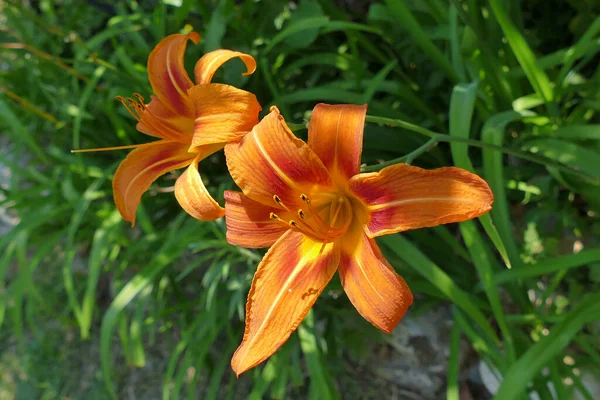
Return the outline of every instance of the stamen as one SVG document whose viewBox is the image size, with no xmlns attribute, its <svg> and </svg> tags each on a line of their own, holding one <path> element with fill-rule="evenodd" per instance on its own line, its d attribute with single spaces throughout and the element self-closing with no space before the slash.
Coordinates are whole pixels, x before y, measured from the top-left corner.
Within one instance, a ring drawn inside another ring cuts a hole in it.
<svg viewBox="0 0 600 400">
<path fill-rule="evenodd" d="M 294 220 L 290 220 L 289 225 L 293 228 L 307 236 L 308 236 L 315 240 L 320 241 L 328 241 L 333 238 L 327 236 L 323 236 L 323 235 L 317 232 L 309 225 L 305 223 L 301 226 Z"/>
<path fill-rule="evenodd" d="M 110 147 L 103 148 L 99 148 L 83 149 L 71 150 L 71 153 L 76 153 L 93 152 L 108 151 L 119 150 L 136 148 L 140 146 L 139 144 L 135 145 L 129 145 Z"/>
<path fill-rule="evenodd" d="M 291 219 L 288 221 L 283 220 L 275 212 L 270 212 L 269 218 L 305 235 L 315 240 L 327 243 L 336 239 L 349 225 L 348 221 L 343 228 L 335 228 L 334 225 L 340 215 L 341 209 L 343 205 L 349 206 L 345 198 L 341 197 L 337 197 L 337 204 L 331 204 L 336 209 L 331 211 L 332 218 L 330 224 L 324 221 L 312 205 L 310 200 L 306 194 L 301 194 L 300 198 L 307 204 L 308 210 L 312 215 L 308 214 L 304 209 L 297 209 L 298 220 Z M 283 203 L 278 195 L 273 195 L 273 200 L 277 205 L 290 211 Z"/>
<path fill-rule="evenodd" d="M 133 96 L 138 99 L 139 104 L 144 111 L 146 108 L 145 101 L 142 95 L 138 93 L 133 93 Z"/>
<path fill-rule="evenodd" d="M 126 99 L 121 96 L 116 96 L 115 99 L 116 99 L 122 103 L 125 108 L 132 116 L 135 119 L 139 122 L 140 121 L 140 117 L 135 113 L 134 114 L 133 110 L 130 108 L 129 103 L 130 98 Z"/>
<path fill-rule="evenodd" d="M 287 222 L 282 219 L 276 214 L 272 212 L 269 214 L 270 219 L 274 220 L 274 221 L 284 225 L 287 227 L 291 226 L 289 225 L 291 224 Z"/>
<path fill-rule="evenodd" d="M 138 102 L 131 98 L 127 98 L 126 100 L 127 104 L 130 108 L 134 110 L 138 117 L 138 122 L 141 118 L 142 113 L 143 115 L 143 108 L 142 110 Z"/>
<path fill-rule="evenodd" d="M 270 217 L 269 215 L 270 219 L 272 219 L 278 221 L 282 221 L 278 215 L 272 212 L 270 212 Z"/>
<path fill-rule="evenodd" d="M 144 98 L 138 93 L 134 93 L 132 98 L 125 98 L 121 96 L 116 96 L 115 98 L 120 101 L 133 118 L 140 123 L 144 115 L 144 123 L 150 127 L 153 127 L 153 130 L 160 133 L 163 138 L 182 142 L 181 141 L 185 136 L 185 132 L 179 132 L 173 129 L 151 113 L 146 106 Z"/>
</svg>

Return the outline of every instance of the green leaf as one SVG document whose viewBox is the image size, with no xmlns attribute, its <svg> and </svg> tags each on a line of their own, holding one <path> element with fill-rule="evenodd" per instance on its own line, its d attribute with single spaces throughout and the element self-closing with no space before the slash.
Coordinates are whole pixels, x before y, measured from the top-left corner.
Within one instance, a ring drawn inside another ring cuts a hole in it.
<svg viewBox="0 0 600 400">
<path fill-rule="evenodd" d="M 493 282 L 494 272 L 494 263 L 493 258 L 478 231 L 477 227 L 473 221 L 465 221 L 459 224 L 462 237 L 470 254 L 491 306 L 495 318 L 502 333 L 507 350 L 509 362 L 512 363 L 516 360 L 516 353 L 514 348 L 512 335 L 504 317 L 504 313 L 497 285 Z"/>
<path fill-rule="evenodd" d="M 108 257 L 111 248 L 109 247 L 113 234 L 119 230 L 122 220 L 119 212 L 115 210 L 112 214 L 103 221 L 102 226 L 94 233 L 89 257 L 88 268 L 88 277 L 85 292 L 83 298 L 81 309 L 80 328 L 80 332 L 82 339 L 88 338 L 91 326 L 96 297 L 96 289 L 101 272 L 103 264 Z"/>
<path fill-rule="evenodd" d="M 536 264 L 524 266 L 518 269 L 500 271 L 494 275 L 494 280 L 495 284 L 502 284 L 507 282 L 550 274 L 560 271 L 579 267 L 594 263 L 593 266 L 598 266 L 597 262 L 600 262 L 600 250 L 591 249 L 589 250 L 584 250 L 578 253 L 574 254 L 565 255 L 545 260 L 539 261 Z"/>
<path fill-rule="evenodd" d="M 461 331 L 457 322 L 455 321 L 451 329 L 450 335 L 449 352 L 447 372 L 447 381 L 446 400 L 459 400 L 460 396 L 459 395 L 460 390 L 459 387 L 459 375 L 461 347 Z"/>
<path fill-rule="evenodd" d="M 309 32 L 319 29 L 328 24 L 329 18 L 325 16 L 318 16 L 320 17 L 306 18 L 300 23 L 298 23 L 288 26 L 275 36 L 273 38 L 269 43 L 265 49 L 265 53 L 269 53 L 274 47 L 276 45 L 291 36 L 308 31 Z"/>
<path fill-rule="evenodd" d="M 596 124 L 592 124 L 588 125 L 569 125 L 561 127 L 556 130 L 552 131 L 544 132 L 544 134 L 552 137 L 556 137 L 568 139 L 581 140 L 600 140 L 600 125 Z"/>
<path fill-rule="evenodd" d="M 565 140 L 549 138 L 540 138 L 526 141 L 522 148 L 536 154 L 540 154 L 548 158 L 552 159 L 581 171 L 592 177 L 596 178 L 596 182 L 600 183 L 600 168 L 597 167 L 600 165 L 600 152 L 594 150 Z"/>
<path fill-rule="evenodd" d="M 568 84 L 565 80 L 576 60 L 585 54 L 589 48 L 593 45 L 593 41 L 600 31 L 600 19 L 596 18 L 590 27 L 586 31 L 572 48 L 572 49 L 565 54 L 564 62 L 556 81 L 557 85 L 568 86 Z"/>
<path fill-rule="evenodd" d="M 471 121 L 475 105 L 477 87 L 479 82 L 478 81 L 468 84 L 460 84 L 455 86 L 452 93 L 450 104 L 450 136 L 459 137 L 468 139 L 470 135 L 471 125 Z M 502 257 L 507 267 L 511 269 L 511 263 L 505 246 L 489 214 L 479 217 L 479 219 L 489 237 Z M 455 165 L 474 173 L 476 173 L 468 154 L 468 145 L 456 142 L 451 142 L 451 152 Z"/>
<path fill-rule="evenodd" d="M 546 365 L 554 358 L 560 355 L 571 342 L 576 334 L 588 323 L 600 320 L 600 309 L 598 305 L 600 301 L 600 293 L 586 295 L 582 301 L 560 322 L 551 329 L 549 334 L 527 350 L 511 368 L 505 374 L 499 389 L 494 398 L 496 400 L 511 400 L 516 398 L 527 389 L 527 386 L 542 369 Z"/>
<path fill-rule="evenodd" d="M 512 232 L 510 211 L 505 188 L 504 167 L 503 158 L 501 153 L 484 148 L 482 151 L 483 161 L 484 176 L 494 194 L 494 204 L 491 213 L 497 227 L 498 233 L 506 247 L 507 255 L 513 265 L 520 265 L 520 254 Z M 482 129 L 481 137 L 484 142 L 499 146 L 503 145 L 506 126 L 510 123 L 520 119 L 528 114 L 515 112 L 511 111 L 507 111 L 493 116 L 486 121 Z"/>
<path fill-rule="evenodd" d="M 16 143 L 23 143 L 30 148 L 31 151 L 34 152 L 39 159 L 44 162 L 48 162 L 45 152 L 41 149 L 36 140 L 31 133 L 21 122 L 15 113 L 10 108 L 6 102 L 0 99 L 0 120 L 2 121 L 2 125 L 6 127 L 5 132 L 12 136 L 12 140 Z"/>
<path fill-rule="evenodd" d="M 430 282 L 475 321 L 475 322 L 487 336 L 490 343 L 496 343 L 497 339 L 494 331 L 487 320 L 486 316 L 475 306 L 471 297 L 465 292 L 457 286 L 450 276 L 423 254 L 420 250 L 404 237 L 400 235 L 389 235 L 380 239 L 386 246 L 390 250 L 417 272 Z"/>
<path fill-rule="evenodd" d="M 419 22 L 405 4 L 403 0 L 386 0 L 386 3 L 392 13 L 396 18 L 398 23 L 402 26 L 415 42 L 423 51 L 445 74 L 450 80 L 456 83 L 460 81 L 460 77 L 454 69 L 448 60 L 429 38 Z"/>
<path fill-rule="evenodd" d="M 529 46 L 517 28 L 510 19 L 509 15 L 502 0 L 490 0 L 490 5 L 498 22 L 500 25 L 509 44 L 535 91 L 548 104 L 554 100 L 553 90 L 547 75 L 538 65 L 534 54 Z"/>
<path fill-rule="evenodd" d="M 363 96 L 363 103 L 369 103 L 372 99 L 376 91 L 386 78 L 391 71 L 396 67 L 398 63 L 397 60 L 392 60 L 380 71 L 377 74 L 371 81 L 365 91 Z"/>
<path fill-rule="evenodd" d="M 311 398 L 321 399 L 326 400 L 339 398 L 337 392 L 331 388 L 329 382 L 330 378 L 326 368 L 323 364 L 320 353 L 315 332 L 313 311 L 311 309 L 298 329 L 298 333 L 300 341 L 300 345 L 307 362 L 308 369 L 311 377 Z"/>
<path fill-rule="evenodd" d="M 286 27 L 290 27 L 297 24 L 301 26 L 306 20 L 310 20 L 316 18 L 320 18 L 324 16 L 323 10 L 319 2 L 315 0 L 304 0 L 299 2 L 296 9 L 292 13 L 290 18 L 287 23 Z M 311 45 L 315 41 L 319 34 L 319 27 L 314 27 L 314 28 L 297 33 L 289 35 L 285 38 L 285 43 L 291 47 L 296 48 L 305 48 Z"/>
<path fill-rule="evenodd" d="M 223 6 L 219 6 L 212 12 L 211 16 L 206 32 L 205 36 L 204 51 L 206 53 L 216 50 L 222 47 L 221 42 L 225 34 L 227 25 L 227 19 L 224 11 Z"/>
</svg>

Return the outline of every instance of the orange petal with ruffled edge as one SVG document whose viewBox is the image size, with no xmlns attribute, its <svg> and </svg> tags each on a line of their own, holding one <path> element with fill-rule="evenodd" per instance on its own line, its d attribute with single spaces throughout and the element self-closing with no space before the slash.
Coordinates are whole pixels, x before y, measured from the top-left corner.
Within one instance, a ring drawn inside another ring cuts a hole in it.
<svg viewBox="0 0 600 400">
<path fill-rule="evenodd" d="M 253 128 L 258 122 L 258 115 L 262 108 L 259 104 L 254 94 L 224 84 L 205 84 L 195 86 L 188 91 L 189 95 L 194 103 L 196 116 L 193 137 L 190 151 L 195 151 L 200 146 L 218 143 L 225 143 L 239 140 Z"/>
<path fill-rule="evenodd" d="M 282 219 L 287 220 L 295 218 L 296 214 L 286 212 L 282 213 L 274 207 L 268 207 L 252 200 L 240 192 L 234 191 L 224 191 L 225 202 L 225 213 L 227 230 L 226 235 L 228 243 L 248 248 L 264 248 L 272 246 L 289 228 L 283 224 L 270 218 L 270 212 L 277 212 Z"/>
<path fill-rule="evenodd" d="M 370 217 L 367 227 L 368 236 L 373 237 L 408 230 L 467 220 L 477 217 L 491 210 L 493 195 L 488 185 L 482 178 L 465 170 L 454 167 L 446 167 L 433 170 L 428 170 L 404 164 L 398 164 L 387 167 L 376 173 L 368 173 L 355 176 L 349 182 L 350 188 L 366 205 Z"/>
<path fill-rule="evenodd" d="M 284 344 L 306 315 L 335 272 L 339 262 L 339 254 L 332 243 L 324 244 L 316 242 L 297 232 L 287 231 L 269 250 L 259 265 L 251 286 L 246 307 L 246 325 L 243 340 L 233 357 L 231 363 L 232 368 L 237 376 L 264 361 Z"/>
<path fill-rule="evenodd" d="M 228 167 L 232 177 L 237 184 L 248 197 L 266 206 L 276 206 L 273 196 L 278 195 L 286 207 L 294 211 L 304 206 L 299 197 L 301 193 L 309 193 L 313 190 L 330 188 L 333 183 L 327 170 L 318 157 L 307 144 L 293 135 L 276 108 L 272 108 L 272 111 L 239 142 L 226 145 L 225 150 Z"/>
<path fill-rule="evenodd" d="M 135 215 L 143 194 L 157 178 L 166 173 L 187 166 L 193 159 L 195 155 L 188 153 L 187 146 L 177 142 L 162 140 L 160 141 L 141 145 L 129 153 L 116 170 L 112 184 L 115 204 L 121 215 L 125 220 L 135 224 Z"/>
<path fill-rule="evenodd" d="M 186 72 L 184 64 L 184 56 L 188 39 L 197 44 L 201 38 L 195 31 L 188 34 L 176 34 L 170 35 L 163 39 L 154 49 L 151 53 L 148 60 L 148 72 L 150 83 L 156 96 L 173 112 L 180 115 L 192 118 L 194 117 L 194 107 L 187 95 L 187 90 L 193 86 L 193 83 Z"/>
<path fill-rule="evenodd" d="M 206 188 L 199 173 L 198 166 L 199 162 L 210 155 L 221 149 L 223 145 L 214 145 L 210 146 L 204 146 L 197 154 L 195 158 L 186 170 L 177 180 L 175 186 L 175 195 L 180 205 L 188 214 L 197 219 L 203 221 L 210 221 L 215 220 L 224 216 L 224 209 L 215 201 Z"/>
<path fill-rule="evenodd" d="M 367 109 L 367 105 L 339 105 L 317 104 L 313 110 L 308 129 L 308 144 L 319 157 L 337 181 L 345 184 L 347 180 L 359 172 L 361 159 L 364 127 Z"/>
<path fill-rule="evenodd" d="M 136 129 L 141 132 L 156 137 L 190 143 L 194 129 L 194 119 L 174 112 L 169 108 L 156 96 L 151 96 L 151 101 L 145 106 L 145 110 L 142 114 L 140 120 L 136 126 Z"/>
<path fill-rule="evenodd" d="M 403 317 L 413 300 L 412 293 L 403 278 L 397 274 L 381 253 L 377 244 L 364 233 L 362 225 L 358 223 L 354 223 L 349 232 L 345 235 L 341 245 L 340 263 L 338 269 L 343 287 L 350 300 L 360 314 L 368 321 L 376 327 L 386 333 L 390 333 Z"/>
<path fill-rule="evenodd" d="M 196 64 L 194 70 L 195 79 L 197 84 L 206 84 L 211 82 L 216 71 L 226 62 L 234 58 L 240 58 L 246 66 L 247 71 L 241 75 L 245 76 L 250 75 L 256 71 L 256 61 L 252 56 L 244 53 L 224 49 L 220 49 L 208 53 L 201 57 Z"/>
</svg>

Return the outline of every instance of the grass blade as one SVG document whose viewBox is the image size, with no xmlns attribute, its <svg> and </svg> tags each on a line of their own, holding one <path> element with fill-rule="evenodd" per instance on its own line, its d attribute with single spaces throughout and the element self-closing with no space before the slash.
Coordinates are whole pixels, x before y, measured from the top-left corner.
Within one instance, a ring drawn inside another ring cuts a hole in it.
<svg viewBox="0 0 600 400">
<path fill-rule="evenodd" d="M 519 265 L 521 261 L 519 251 L 512 232 L 511 219 L 506 193 L 504 179 L 504 166 L 502 154 L 488 149 L 482 149 L 484 176 L 494 194 L 494 204 L 491 213 L 496 225 L 499 234 L 506 247 L 507 255 L 513 265 Z M 508 111 L 493 116 L 487 120 L 483 127 L 481 134 L 482 141 L 499 146 L 503 144 L 506 126 L 510 123 L 517 120 L 529 114 Z"/>
<path fill-rule="evenodd" d="M 468 294 L 458 287 L 452 279 L 438 266 L 427 257 L 415 246 L 409 241 L 401 235 L 389 235 L 379 239 L 382 243 L 417 272 L 429 281 L 476 322 L 476 323 L 486 335 L 490 343 L 497 343 L 497 338 L 495 333 L 484 314 L 476 307 Z"/>
<path fill-rule="evenodd" d="M 581 329 L 586 324 L 600 319 L 600 309 L 597 305 L 600 301 L 600 293 L 588 295 L 559 323 L 552 328 L 549 334 L 527 350 L 525 354 L 508 370 L 494 399 L 499 400 L 511 400 L 516 398 L 526 389 L 528 384 L 539 372 L 545 366 L 555 357 L 559 355 Z"/>
<path fill-rule="evenodd" d="M 459 137 L 465 139 L 469 138 L 471 127 L 471 121 L 475 105 L 476 93 L 478 81 L 472 83 L 456 85 L 453 90 L 450 105 L 450 136 Z M 507 267 L 511 269 L 511 263 L 505 246 L 489 214 L 479 217 L 479 219 L 489 237 L 502 257 Z M 475 171 L 468 154 L 468 145 L 455 142 L 451 144 L 451 152 L 455 165 L 474 173 Z"/>
<path fill-rule="evenodd" d="M 458 381 L 459 377 L 459 369 L 461 334 L 460 328 L 457 322 L 455 321 L 451 329 L 450 335 L 449 354 L 447 372 L 447 383 L 446 400 L 459 400 L 460 396 L 459 394 L 460 390 Z"/>
<path fill-rule="evenodd" d="M 500 271 L 494 276 L 494 284 L 501 284 L 521 279 L 525 279 L 553 273 L 560 271 L 579 267 L 594 263 L 600 262 L 600 249 L 591 249 L 589 250 L 584 250 L 578 253 L 561 256 L 546 260 L 540 261 L 533 265 L 529 265 L 523 268 L 511 270 L 511 271 L 506 270 Z"/>
<path fill-rule="evenodd" d="M 319 349 L 314 331 L 314 315 L 311 309 L 298 329 L 301 349 L 307 361 L 307 364 L 311 379 L 311 394 L 317 397 L 313 398 L 328 400 L 329 399 L 338 399 L 339 397 L 335 391 L 331 388 L 329 382 L 330 378 L 326 368 L 322 362 Z"/>
<path fill-rule="evenodd" d="M 386 0 L 386 4 L 397 19 L 400 25 L 404 27 L 407 33 L 412 37 L 415 42 L 423 51 L 446 75 L 449 79 L 455 83 L 459 82 L 460 78 L 446 57 L 442 53 L 433 43 L 428 37 L 418 21 L 406 6 L 402 0 Z"/>
<path fill-rule="evenodd" d="M 534 89 L 544 100 L 548 105 L 554 100 L 552 87 L 548 77 L 543 69 L 538 66 L 536 58 L 531 49 L 517 28 L 512 22 L 501 0 L 490 0 L 490 5 L 498 22 L 500 25 L 510 46 Z"/>
</svg>

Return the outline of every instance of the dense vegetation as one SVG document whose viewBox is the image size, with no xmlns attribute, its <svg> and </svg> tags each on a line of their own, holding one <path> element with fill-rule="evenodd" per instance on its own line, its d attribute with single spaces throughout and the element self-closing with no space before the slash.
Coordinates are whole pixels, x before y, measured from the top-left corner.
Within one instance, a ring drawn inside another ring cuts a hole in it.
<svg viewBox="0 0 600 400">
<path fill-rule="evenodd" d="M 245 299 L 260 253 L 227 245 L 223 221 L 200 223 L 182 212 L 171 192 L 177 175 L 164 176 L 145 194 L 135 229 L 121 220 L 112 199 L 111 179 L 126 151 L 73 154 L 69 150 L 143 143 L 149 138 L 135 130 L 135 122 L 115 98 L 137 92 L 150 97 L 145 61 L 155 44 L 168 34 L 194 29 L 203 37 L 199 46 L 190 45 L 186 57 L 191 66 L 205 52 L 224 47 L 254 54 L 259 68 L 251 77 L 242 77 L 243 63 L 229 62 L 217 79 L 255 93 L 265 110 L 275 104 L 303 138 L 308 113 L 317 102 L 369 104 L 363 160 L 367 167 L 408 155 L 414 164 L 427 168 L 455 165 L 475 172 L 487 180 L 495 195 L 494 210 L 478 220 L 389 236 L 378 241 L 394 268 L 403 275 L 417 297 L 409 315 L 420 315 L 441 306 L 450 307 L 453 320 L 447 364 L 447 399 L 457 399 L 465 378 L 460 355 L 470 347 L 502 381 L 495 398 L 513 400 L 535 391 L 543 399 L 569 399 L 576 390 L 587 400 L 594 397 L 582 383 L 583 374 L 600 375 L 600 129 L 599 8 L 593 0 L 544 1 L 490 0 L 388 0 L 384 2 L 316 0 L 286 1 L 264 0 L 105 2 L 72 0 L 28 2 L 0 0 L 0 101 L 1 163 L 0 217 L 13 228 L 0 239 L 0 396 L 27 398 L 128 398 L 133 390 L 139 398 L 342 398 L 380 398 L 383 389 L 369 389 L 357 372 L 371 353 L 390 340 L 357 315 L 335 278 L 295 335 L 272 359 L 236 380 L 228 363 L 242 335 Z M 203 176 L 212 194 L 222 203 L 222 191 L 233 187 L 221 152 L 202 163 Z"/>
</svg>

